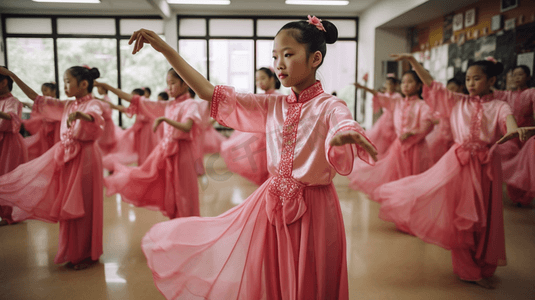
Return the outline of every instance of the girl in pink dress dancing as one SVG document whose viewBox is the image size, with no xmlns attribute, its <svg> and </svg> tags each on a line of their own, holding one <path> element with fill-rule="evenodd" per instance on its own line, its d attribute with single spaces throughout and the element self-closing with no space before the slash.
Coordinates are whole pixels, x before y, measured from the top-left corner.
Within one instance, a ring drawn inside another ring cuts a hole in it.
<svg viewBox="0 0 535 300">
<path fill-rule="evenodd" d="M 0 66 L 0 157 L 0 175 L 6 174 L 14 169 L 19 165 L 28 161 L 28 156 L 24 140 L 19 132 L 21 124 L 22 107 L 22 103 L 11 94 L 13 84 L 13 80 L 9 77 L 9 73 L 6 68 Z M 12 216 L 12 210 L 11 206 L 0 206 L 0 225 L 5 225 L 14 223 Z"/>
<path fill-rule="evenodd" d="M 501 154 L 504 180 L 507 184 L 507 191 L 509 196 L 512 201 L 520 206 L 528 206 L 535 195 L 535 185 L 530 184 L 534 180 L 531 178 L 534 172 L 526 172 L 534 167 L 528 165 L 524 165 L 519 164 L 520 161 L 524 162 L 533 161 L 529 156 L 533 157 L 535 152 L 529 149 L 521 152 L 526 157 L 518 157 L 519 153 L 525 144 L 517 139 L 498 146 L 498 152 Z M 526 65 L 521 65 L 513 68 L 513 78 L 516 89 L 512 91 L 494 91 L 495 97 L 506 102 L 512 107 L 513 115 L 519 127 L 526 127 L 535 126 L 535 89 L 529 88 L 529 83 L 531 79 L 530 69 Z M 513 167 L 515 166 L 522 166 L 521 168 Z"/>
<path fill-rule="evenodd" d="M 167 80 L 170 96 L 176 100 L 155 102 L 144 100 L 103 83 L 97 83 L 106 89 L 131 102 L 129 109 L 136 113 L 155 117 L 153 128 L 155 133 L 161 123 L 164 123 L 163 138 L 141 166 L 133 167 L 128 167 L 115 163 L 113 175 L 105 178 L 106 194 L 110 196 L 117 193 L 121 194 L 123 201 L 142 207 L 154 210 L 158 210 L 171 219 L 190 216 L 199 216 L 199 202 L 196 163 L 199 159 L 198 155 L 201 151 L 201 146 L 198 140 L 202 131 L 204 120 L 208 119 L 207 113 L 203 117 L 203 112 L 208 111 L 200 108 L 201 103 L 190 98 L 187 85 L 171 68 Z"/>
<path fill-rule="evenodd" d="M 21 165 L 9 173 L 0 176 L 0 204 L 13 206 L 13 216 L 14 220 L 35 219 L 51 222 L 60 222 L 58 252 L 54 260 L 57 264 L 66 262 L 75 269 L 83 269 L 96 262 L 102 253 L 103 205 L 102 167 L 100 151 L 96 142 L 102 133 L 104 122 L 102 115 L 103 110 L 101 101 L 93 99 L 91 94 L 94 79 L 99 77 L 98 69 L 75 66 L 66 70 L 64 74 L 65 94 L 76 99 L 64 101 L 38 95 L 14 74 L 0 67 L 0 73 L 10 76 L 30 99 L 34 101 L 34 108 L 41 114 L 51 119 L 61 121 L 61 140 L 41 156 L 27 163 Z"/>
<path fill-rule="evenodd" d="M 212 85 L 154 32 L 143 29 L 134 33 L 129 42 L 135 42 L 134 53 L 138 52 L 145 43 L 150 43 L 152 47 L 163 54 L 174 68 L 201 99 L 209 100 L 212 115 L 219 123 L 241 131 L 266 132 L 268 166 L 271 177 L 240 205 L 217 217 L 209 218 L 181 218 L 155 225 L 143 238 L 142 247 L 154 276 L 155 284 L 167 298 L 178 299 L 200 298 L 205 299 L 348 299 L 348 288 L 345 234 L 340 207 L 332 179 L 337 172 L 346 175 L 350 173 L 356 156 L 372 163 L 377 153 L 343 101 L 325 92 L 315 75 L 325 56 L 327 43 L 334 43 L 337 38 L 337 29 L 332 23 L 309 16 L 309 21 L 299 21 L 285 24 L 275 37 L 273 55 L 276 72 L 283 85 L 292 88 L 291 95 L 255 94 L 236 93 L 232 87 Z"/>
<path fill-rule="evenodd" d="M 363 192 L 369 195 L 371 200 L 375 200 L 372 192 L 381 185 L 408 176 L 418 174 L 428 169 L 432 163 L 425 137 L 433 128 L 432 117 L 429 107 L 420 97 L 422 82 L 414 71 L 408 71 L 403 75 L 401 87 L 404 98 L 394 96 L 390 97 L 385 94 L 376 94 L 376 100 L 380 106 L 392 112 L 395 132 L 397 137 L 384 156 L 380 158 L 375 166 L 369 166 L 357 160 L 353 173 L 348 176 L 350 180 L 349 187 Z"/>
<path fill-rule="evenodd" d="M 503 71 L 503 65 L 492 61 L 477 61 L 468 68 L 466 76 L 466 85 L 470 95 L 450 92 L 439 83 L 435 82 L 429 73 L 409 54 L 392 55 L 399 60 L 408 60 L 424 83 L 424 98 L 433 110 L 449 117 L 455 143 L 443 157 L 431 168 L 422 174 L 408 177 L 382 186 L 376 190 L 374 196 L 381 204 L 379 217 L 384 220 L 394 222 L 399 229 L 451 251 L 454 273 L 463 280 L 473 282 L 487 288 L 493 288 L 493 282 L 489 279 L 494 273 L 497 267 L 506 263 L 501 191 L 502 182 L 499 156 L 494 155 L 495 145 L 502 133 L 508 132 L 504 140 L 520 135 L 521 140 L 526 140 L 528 130 L 522 128 L 518 128 L 509 105 L 497 99 L 490 89 L 496 81 L 496 76 Z"/>
<path fill-rule="evenodd" d="M 220 154 L 229 170 L 259 185 L 265 182 L 270 176 L 267 165 L 266 138 L 265 132 L 250 132 L 234 131 L 228 140 L 224 141 L 221 146 L 221 150 Z M 263 67 L 256 71 L 256 83 L 257 87 L 263 90 L 265 94 L 281 95 L 277 91 L 280 87 L 280 81 L 276 78 L 276 74 L 268 68 Z"/>
<path fill-rule="evenodd" d="M 377 148 L 378 152 L 378 157 L 381 158 L 396 139 L 397 138 L 394 126 L 392 111 L 387 107 L 381 107 L 381 103 L 380 98 L 403 99 L 402 95 L 397 92 L 396 91 L 400 81 L 393 76 L 388 76 L 384 85 L 385 93 L 381 93 L 378 91 L 356 83 L 355 86 L 373 94 L 373 109 L 374 113 L 378 113 L 382 108 L 383 112 L 382 114 L 372 127 L 365 131 L 367 135 Z"/>
</svg>

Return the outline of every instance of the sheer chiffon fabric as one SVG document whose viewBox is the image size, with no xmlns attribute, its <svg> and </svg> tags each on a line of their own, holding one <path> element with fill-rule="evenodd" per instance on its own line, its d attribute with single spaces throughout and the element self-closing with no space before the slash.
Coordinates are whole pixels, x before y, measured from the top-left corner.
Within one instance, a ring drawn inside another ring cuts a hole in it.
<svg viewBox="0 0 535 300">
<path fill-rule="evenodd" d="M 202 149 L 203 154 L 208 154 L 219 153 L 221 150 L 222 143 L 227 140 L 227 138 L 216 130 L 212 125 L 206 127 L 204 131 L 203 138 L 203 151 Z"/>
<path fill-rule="evenodd" d="M 426 136 L 426 140 L 428 144 L 432 160 L 432 164 L 435 164 L 449 149 L 454 143 L 453 138 L 451 131 L 451 127 L 449 118 L 442 117 L 439 113 L 433 113 L 434 121 L 439 123 L 434 126 L 432 131 Z"/>
<path fill-rule="evenodd" d="M 379 217 L 384 220 L 394 222 L 400 230 L 414 235 L 426 242 L 436 244 L 448 250 L 469 251 L 476 265 L 484 269 L 490 266 L 506 265 L 501 190 L 502 181 L 499 155 L 496 153 L 494 144 L 506 130 L 506 116 L 512 113 L 509 105 L 493 98 L 492 94 L 482 98 L 450 93 L 441 84 L 434 82 L 431 87 L 424 87 L 424 97 L 432 109 L 450 117 L 452 131 L 455 143 L 443 157 L 431 168 L 422 174 L 411 176 L 383 185 L 374 192 L 374 196 L 381 204 Z M 480 271 L 474 275 L 456 274 L 467 280 L 479 280 L 484 272 Z"/>
<path fill-rule="evenodd" d="M 13 218 L 17 221 L 28 219 L 34 219 L 50 222 L 60 222 L 60 227 L 58 252 L 54 260 L 55 263 L 71 262 L 75 264 L 87 258 L 98 260 L 102 252 L 103 203 L 102 184 L 102 167 L 100 150 L 95 142 L 102 133 L 104 125 L 102 114 L 103 109 L 100 101 L 91 99 L 91 95 L 72 101 L 64 101 L 38 96 L 34 104 L 43 115 L 61 122 L 61 141 L 38 158 L 21 165 L 12 171 L 0 177 L 0 204 L 13 206 Z M 92 116 L 93 122 L 76 120 L 69 129 L 66 124 L 69 113 L 80 111 Z"/>
<path fill-rule="evenodd" d="M 19 132 L 21 124 L 22 106 L 18 99 L 14 97 L 10 94 L 0 97 L 0 111 L 9 114 L 11 118 L 11 120 L 0 119 L 0 175 L 6 174 L 28 160 L 28 155 L 26 146 L 23 138 Z M 0 218 L 7 221 L 10 224 L 14 222 L 12 218 L 12 209 L 9 205 L 4 206 L 0 205 Z"/>
<path fill-rule="evenodd" d="M 232 88 L 217 86 L 214 93 L 211 115 L 221 124 L 241 130 L 251 130 L 273 135 L 267 139 L 268 167 L 272 176 L 241 204 L 215 218 L 183 218 L 157 224 L 143 237 L 142 246 L 157 287 L 167 299 L 348 299 L 348 289 L 345 236 L 341 211 L 332 180 L 336 172 L 346 175 L 351 171 L 355 155 L 371 163 L 371 159 L 363 149 L 354 145 L 331 147 L 328 143 L 336 133 L 351 130 L 364 134 L 359 125 L 354 121 L 344 102 L 325 93 L 318 82 L 299 94 L 299 102 L 293 93 L 289 96 L 242 94 L 236 93 Z"/>
<path fill-rule="evenodd" d="M 353 173 L 348 176 L 350 180 L 349 188 L 359 190 L 369 195 L 372 200 L 376 201 L 373 197 L 374 190 L 383 184 L 408 176 L 418 174 L 426 170 L 432 165 L 432 161 L 425 136 L 432 130 L 431 115 L 427 104 L 416 96 L 403 98 L 397 97 L 387 97 L 377 93 L 377 101 L 384 107 L 389 110 L 393 111 L 393 121 L 396 138 L 385 153 L 374 166 L 369 166 L 356 159 Z M 409 132 L 415 134 L 401 142 L 400 138 L 402 135 Z"/>
<path fill-rule="evenodd" d="M 45 117 L 38 112 L 32 106 L 32 111 L 28 120 L 23 120 L 24 128 L 32 135 L 25 138 L 24 142 L 28 150 L 28 159 L 31 160 L 43 154 L 55 144 L 60 141 L 60 122 Z"/>
<path fill-rule="evenodd" d="M 370 129 L 366 130 L 366 134 L 370 139 L 376 145 L 379 157 L 385 154 L 388 149 L 396 139 L 396 135 L 394 127 L 393 118 L 392 112 L 388 108 L 383 108 L 383 113 L 375 123 Z M 386 93 L 379 93 L 373 97 L 373 101 L 374 113 L 378 113 L 381 108 L 380 102 L 380 97 L 385 98 L 383 97 L 397 98 L 401 99 L 402 98 L 401 94 L 397 93 L 390 94 Z"/>
<path fill-rule="evenodd" d="M 515 157 L 503 163 L 502 164 L 505 182 L 506 182 L 509 195 L 514 202 L 524 205 L 529 205 L 535 197 L 535 137 L 532 137 L 527 140 L 522 148 Z"/>
<path fill-rule="evenodd" d="M 164 126 L 164 138 L 142 165 L 135 167 L 127 167 L 117 163 L 113 167 L 114 173 L 104 179 L 104 183 L 107 188 L 107 195 L 110 196 L 117 193 L 121 194 L 123 201 L 130 203 L 137 206 L 160 211 L 169 218 L 174 218 L 199 215 L 199 208 L 197 176 L 195 165 L 196 153 L 201 149 L 196 138 L 200 137 L 201 129 L 199 125 L 202 121 L 198 101 L 191 100 L 167 102 L 165 108 L 165 117 L 180 122 L 185 122 L 190 118 L 194 124 L 189 134 L 176 129 L 165 122 L 159 126 Z M 132 105 L 138 105 L 139 97 L 132 99 Z"/>
</svg>

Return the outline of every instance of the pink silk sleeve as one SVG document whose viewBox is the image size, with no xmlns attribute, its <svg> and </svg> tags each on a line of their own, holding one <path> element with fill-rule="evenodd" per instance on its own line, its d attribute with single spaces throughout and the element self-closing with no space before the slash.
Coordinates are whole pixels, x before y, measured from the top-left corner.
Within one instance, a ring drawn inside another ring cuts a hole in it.
<svg viewBox="0 0 535 300">
<path fill-rule="evenodd" d="M 3 112 L 9 114 L 11 118 L 10 120 L 0 118 L 0 132 L 10 132 L 15 133 L 19 132 L 22 121 L 20 116 L 22 115 L 22 103 L 17 100 L 8 99 L 3 101 L 9 101 L 4 107 Z"/>
<path fill-rule="evenodd" d="M 429 106 L 432 112 L 438 112 L 445 117 L 449 118 L 455 104 L 464 97 L 468 97 L 461 94 L 451 92 L 444 87 L 441 83 L 433 81 L 431 86 L 424 85 L 422 94 L 423 98 Z"/>
<path fill-rule="evenodd" d="M 498 115 L 498 119 L 500 123 L 499 126 L 502 133 L 503 134 L 507 133 L 507 127 L 506 120 L 508 115 L 513 115 L 512 109 L 508 103 L 504 102 L 499 109 Z"/>
<path fill-rule="evenodd" d="M 200 103 L 195 102 L 192 100 L 185 104 L 180 108 L 181 113 L 172 120 L 182 123 L 186 123 L 189 119 L 193 121 L 193 125 L 192 129 L 188 134 L 182 131 L 177 129 L 173 130 L 173 139 L 180 139 L 184 138 L 184 135 L 189 135 L 189 139 L 193 140 L 195 138 L 200 138 L 195 136 L 202 127 L 203 121 L 199 105 Z"/>
<path fill-rule="evenodd" d="M 90 122 L 81 120 L 77 120 L 74 126 L 74 137 L 79 140 L 84 141 L 90 141 L 98 139 L 101 136 L 104 129 L 105 121 L 103 115 L 104 108 L 102 102 L 98 100 L 91 100 L 82 108 L 78 110 L 89 115 L 93 117 L 93 122 Z"/>
<path fill-rule="evenodd" d="M 374 144 L 369 140 L 361 126 L 357 122 L 353 120 L 349 109 L 343 103 L 339 103 L 328 113 L 326 122 L 329 126 L 329 131 L 325 140 L 325 151 L 327 160 L 332 167 L 341 175 L 346 176 L 352 172 L 354 159 L 357 155 L 361 160 L 373 166 L 375 163 L 370 155 L 362 147 L 355 144 L 348 144 L 340 146 L 331 146 L 330 142 L 335 135 L 341 132 L 348 131 L 353 131 L 358 133 L 365 138 L 372 145 Z"/>
<path fill-rule="evenodd" d="M 63 101 L 50 97 L 46 97 L 38 95 L 34 102 L 34 107 L 35 111 L 52 120 L 61 121 L 65 107 L 68 101 Z"/>
<path fill-rule="evenodd" d="M 143 97 L 138 95 L 134 95 L 131 101 L 129 106 L 126 110 L 126 114 L 130 117 L 137 114 L 149 117 L 149 118 L 154 119 L 165 115 L 165 109 L 169 102 L 165 101 L 150 101 Z"/>
<path fill-rule="evenodd" d="M 376 107 L 378 112 L 380 106 L 391 111 L 393 111 L 397 98 L 398 97 L 392 97 L 384 93 L 378 93 L 373 97 L 374 113 L 375 111 Z"/>
<path fill-rule="evenodd" d="M 222 125 L 244 132 L 266 132 L 266 124 L 268 113 L 269 100 L 276 101 L 281 101 L 275 98 L 281 98 L 285 96 L 281 96 L 262 94 L 262 95 L 243 93 L 236 93 L 232 87 L 222 86 L 216 86 L 214 92 L 212 100 L 210 116 L 218 121 Z"/>
</svg>

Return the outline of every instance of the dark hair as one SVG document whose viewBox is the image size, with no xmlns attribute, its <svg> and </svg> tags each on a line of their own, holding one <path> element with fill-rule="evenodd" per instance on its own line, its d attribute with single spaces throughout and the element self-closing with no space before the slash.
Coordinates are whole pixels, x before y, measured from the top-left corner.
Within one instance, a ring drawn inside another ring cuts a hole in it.
<svg viewBox="0 0 535 300">
<path fill-rule="evenodd" d="M 57 91 L 57 84 L 52 82 L 47 82 L 42 84 L 42 87 L 46 87 L 52 90 L 53 91 Z"/>
<path fill-rule="evenodd" d="M 491 61 L 485 60 L 479 60 L 469 65 L 469 67 L 476 66 L 480 67 L 483 73 L 485 73 L 488 79 L 499 75 L 504 71 L 504 67 L 502 63 L 498 62 L 495 63 Z"/>
<path fill-rule="evenodd" d="M 85 80 L 88 82 L 87 92 L 91 93 L 93 88 L 93 81 L 98 78 L 100 77 L 100 73 L 98 69 L 96 68 L 92 68 L 90 69 L 83 66 L 75 66 L 71 67 L 67 70 L 71 75 L 72 76 L 77 79 L 78 84 Z"/>
<path fill-rule="evenodd" d="M 458 79 L 454 77 L 454 78 L 449 79 L 447 82 L 447 84 L 453 83 L 461 87 L 463 86 L 463 83 Z"/>
<path fill-rule="evenodd" d="M 144 96 L 144 90 L 140 88 L 137 88 L 133 90 L 132 93 L 133 94 L 141 96 Z"/>
<path fill-rule="evenodd" d="M 394 83 L 394 85 L 399 83 L 399 80 L 397 78 L 393 77 L 388 77 L 387 76 L 386 81 L 390 81 L 393 85 Z"/>
<path fill-rule="evenodd" d="M 513 68 L 513 71 L 518 68 L 521 68 L 528 77 L 532 76 L 531 75 L 531 71 L 530 68 L 526 65 L 518 65 Z"/>
<path fill-rule="evenodd" d="M 189 87 L 188 90 L 189 95 L 190 93 L 191 98 L 195 98 L 196 94 L 194 90 L 193 89 Z"/>
<path fill-rule="evenodd" d="M 418 92 L 418 95 L 421 99 L 422 97 L 422 91 L 423 83 L 421 79 L 418 75 L 414 70 L 411 70 L 404 72 L 402 77 L 408 74 L 412 75 L 412 76 L 416 82 L 422 84 L 422 88 L 421 86 Z M 407 96 L 406 94 L 405 96 Z"/>
<path fill-rule="evenodd" d="M 149 87 L 145 87 L 143 89 L 146 93 L 147 91 L 150 97 L 151 94 L 151 89 Z"/>
<path fill-rule="evenodd" d="M 169 97 L 168 93 L 164 91 L 165 92 L 160 92 L 158 95 L 158 97 L 162 98 L 164 100 L 168 100 L 169 98 Z"/>
<path fill-rule="evenodd" d="M 170 73 L 175 77 L 181 81 L 184 82 L 182 78 L 178 75 L 174 69 L 175 68 L 170 68 L 168 71 L 168 73 Z"/>
<path fill-rule="evenodd" d="M 11 77 L 9 76 L 4 75 L 0 75 L 0 81 L 4 81 L 2 80 L 7 79 L 7 83 L 9 91 L 11 92 L 13 87 L 13 81 Z M 7 67 L 3 66 L 1 67 L 3 67 L 7 69 Z"/>
<path fill-rule="evenodd" d="M 308 23 L 308 21 L 296 21 L 285 24 L 278 32 L 277 35 L 283 30 L 289 30 L 290 33 L 298 43 L 307 45 L 307 58 L 316 51 L 320 51 L 322 55 L 322 61 L 317 67 L 321 66 L 326 57 L 326 44 L 334 44 L 338 38 L 338 31 L 335 25 L 329 21 L 323 20 L 322 24 L 326 31 L 323 31 L 319 29 L 314 25 Z"/>
<path fill-rule="evenodd" d="M 271 69 L 264 67 L 261 68 L 257 70 L 259 71 L 263 71 L 268 77 L 273 78 L 274 78 L 275 84 L 275 89 L 280 89 L 281 85 L 281 84 L 274 72 Z"/>
</svg>

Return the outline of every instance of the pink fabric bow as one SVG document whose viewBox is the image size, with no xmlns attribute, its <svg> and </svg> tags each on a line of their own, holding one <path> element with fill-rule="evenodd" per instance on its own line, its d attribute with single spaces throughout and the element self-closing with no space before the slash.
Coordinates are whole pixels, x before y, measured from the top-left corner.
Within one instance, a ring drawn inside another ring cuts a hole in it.
<svg viewBox="0 0 535 300">
<path fill-rule="evenodd" d="M 493 62 L 495 65 L 497 62 L 497 61 L 494 57 L 490 56 L 489 56 L 484 59 L 491 62 Z"/>
<path fill-rule="evenodd" d="M 322 20 L 316 17 L 317 16 L 312 16 L 308 15 L 308 20 L 307 22 L 312 25 L 316 26 L 316 28 L 322 31 L 326 32 L 325 28 L 324 27 L 321 22 Z"/>
<path fill-rule="evenodd" d="M 369 75 L 367 72 L 363 77 L 363 81 L 366 81 L 367 83 Z"/>
</svg>

